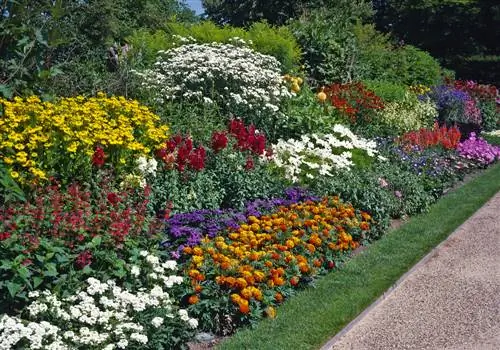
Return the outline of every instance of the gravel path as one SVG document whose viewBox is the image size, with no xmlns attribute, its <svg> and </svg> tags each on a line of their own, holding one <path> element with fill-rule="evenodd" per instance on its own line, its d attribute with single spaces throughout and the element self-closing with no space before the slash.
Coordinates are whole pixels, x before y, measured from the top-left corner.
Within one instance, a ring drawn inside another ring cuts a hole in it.
<svg viewBox="0 0 500 350">
<path fill-rule="evenodd" d="M 324 346 L 321 350 L 384 350 L 388 349 L 495 350 L 500 349 L 500 192 L 499 192 L 440 245 L 410 271 L 402 281 L 383 299 L 377 303 L 365 314 L 356 320 Z"/>
</svg>

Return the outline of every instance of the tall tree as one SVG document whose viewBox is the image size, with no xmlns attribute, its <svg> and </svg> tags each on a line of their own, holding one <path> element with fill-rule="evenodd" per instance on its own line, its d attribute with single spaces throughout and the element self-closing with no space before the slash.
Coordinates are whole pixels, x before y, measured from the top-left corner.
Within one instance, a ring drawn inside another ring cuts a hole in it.
<svg viewBox="0 0 500 350">
<path fill-rule="evenodd" d="M 325 1 L 321 0 L 310 0 L 308 1 L 294 0 L 203 0 L 202 1 L 206 13 L 209 18 L 220 24 L 231 24 L 237 26 L 245 26 L 254 22 L 262 20 L 267 20 L 270 24 L 282 25 L 290 19 L 295 18 L 302 14 L 306 9 L 319 6 Z"/>
</svg>

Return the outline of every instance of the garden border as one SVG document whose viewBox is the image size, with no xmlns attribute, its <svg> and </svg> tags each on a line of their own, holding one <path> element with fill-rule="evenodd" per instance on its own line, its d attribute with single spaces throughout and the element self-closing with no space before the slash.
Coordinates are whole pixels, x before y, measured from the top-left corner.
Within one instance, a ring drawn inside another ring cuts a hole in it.
<svg viewBox="0 0 500 350">
<path fill-rule="evenodd" d="M 370 309 L 374 307 L 374 302 L 379 302 L 388 296 L 393 289 L 405 279 L 418 265 L 432 254 L 436 248 L 440 246 L 453 232 L 465 222 L 481 207 L 490 200 L 492 196 L 500 190 L 498 182 L 492 181 L 500 171 L 500 165 L 497 164 L 481 173 L 477 177 L 473 177 L 470 182 L 465 183 L 454 191 L 448 193 L 440 199 L 437 203 L 433 205 L 434 213 L 437 205 L 444 206 L 449 200 L 453 201 L 458 196 L 469 196 L 463 191 L 469 191 L 478 192 L 472 189 L 477 189 L 478 182 L 482 184 L 483 193 L 476 197 L 473 203 L 462 203 L 461 213 L 469 213 L 466 218 L 460 219 L 460 214 L 449 223 L 445 223 L 444 227 L 434 235 L 439 242 L 428 249 L 425 244 L 414 251 L 413 256 L 423 256 L 417 260 L 416 264 L 409 264 L 410 268 L 396 278 L 394 282 L 390 283 L 389 287 L 383 288 L 384 278 L 380 281 L 374 281 L 383 284 L 374 287 L 382 292 L 373 294 L 378 294 L 372 301 L 367 303 L 359 298 L 358 304 L 363 311 L 353 317 L 347 315 L 350 313 L 356 313 L 356 311 L 347 312 L 336 325 L 345 325 L 338 327 L 332 327 L 332 333 L 338 328 L 340 333 L 345 329 L 350 326 L 365 315 Z M 269 333 L 273 331 L 272 326 L 269 322 L 280 321 L 276 320 L 272 321 L 267 320 L 263 320 L 257 330 L 242 329 L 232 336 L 224 340 L 219 344 L 216 345 L 215 349 L 253 349 L 257 348 L 262 349 L 272 349 L 294 346 L 288 343 L 285 345 L 282 340 L 279 345 L 270 343 Z M 307 339 L 300 339 L 294 345 L 302 348 L 315 348 L 324 350 L 326 345 L 334 338 L 321 336 L 317 332 Z M 389 233 L 383 237 L 393 236 L 399 232 L 403 231 L 409 226 L 411 228 L 415 221 L 422 221 L 432 215 L 432 211 L 422 215 L 418 215 L 412 218 L 401 227 Z M 350 260 L 346 265 L 352 265 L 361 258 L 368 255 L 376 256 L 377 252 L 369 252 L 373 249 L 369 249 Z M 299 298 L 308 298 L 315 293 L 320 294 L 321 292 L 307 288 L 292 299 Z M 341 278 L 339 274 L 334 273 L 323 277 L 319 280 L 329 280 L 331 286 L 334 282 L 333 280 Z M 279 317 L 287 318 L 285 309 L 286 305 L 284 305 L 279 313 Z M 284 339 L 278 334 L 273 332 L 271 339 Z M 315 327 L 314 323 L 304 325 L 309 329 Z M 289 332 L 291 328 L 282 327 L 281 331 L 285 333 L 288 328 Z M 457 226 L 451 227 L 455 221 L 461 221 Z M 254 343 L 255 333 L 260 333 L 258 338 Z M 258 346 L 257 344 L 263 345 L 265 341 L 266 346 L 263 348 Z M 422 254 L 417 251 L 423 250 L 427 252 Z M 318 325 L 324 321 L 318 320 Z M 326 285 L 328 281 L 324 281 L 323 285 Z M 338 272 L 343 273 L 341 268 Z M 319 287 L 318 289 L 325 288 L 329 287 Z M 384 240 L 384 238 L 376 243 L 375 244 Z M 269 330 L 266 332 L 266 325 Z M 320 337 L 324 340 L 319 341 Z M 364 303 L 368 305 L 363 307 Z M 323 330 L 323 336 L 326 333 Z M 274 327 L 278 328 L 275 323 Z"/>
</svg>

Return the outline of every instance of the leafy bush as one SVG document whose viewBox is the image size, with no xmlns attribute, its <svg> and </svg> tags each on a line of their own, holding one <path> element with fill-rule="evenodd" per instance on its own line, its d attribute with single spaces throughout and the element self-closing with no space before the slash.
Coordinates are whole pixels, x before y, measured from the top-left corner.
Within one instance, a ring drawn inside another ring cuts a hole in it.
<svg viewBox="0 0 500 350">
<path fill-rule="evenodd" d="M 344 117 L 340 111 L 336 110 L 333 106 L 329 106 L 324 103 L 319 103 L 318 95 L 305 83 L 297 96 L 287 101 L 283 109 L 284 117 L 276 121 L 275 127 L 276 136 L 271 139 L 276 142 L 279 138 L 300 138 L 301 135 L 305 134 L 320 133 L 326 130 L 332 129 L 334 125 L 344 121 Z"/>
<path fill-rule="evenodd" d="M 290 23 L 291 29 L 303 49 L 305 65 L 309 75 L 317 84 L 326 84 L 334 82 L 348 82 L 359 78 L 356 69 L 356 58 L 359 52 L 353 27 L 358 21 L 371 16 L 371 7 L 369 2 L 361 0 L 342 0 L 340 1 L 330 2 L 326 5 L 308 12 Z"/>
<path fill-rule="evenodd" d="M 247 29 L 232 27 L 228 25 L 221 27 L 209 21 L 204 21 L 190 24 L 186 23 L 172 22 L 167 23 L 165 30 L 159 30 L 152 32 L 140 28 L 127 38 L 131 45 L 133 55 L 139 55 L 145 64 L 150 64 L 154 62 L 158 51 L 171 49 L 179 45 L 187 39 L 200 44 L 219 43 L 227 44 L 246 45 L 257 52 L 275 57 L 281 64 L 283 71 L 290 71 L 296 69 L 301 59 L 301 51 L 293 36 L 287 27 L 272 27 L 264 22 L 258 22 L 253 24 Z"/>
<path fill-rule="evenodd" d="M 396 46 L 392 44 L 389 35 L 380 33 L 376 30 L 374 25 L 363 25 L 359 24 L 354 27 L 354 31 L 359 52 L 359 56 L 356 62 L 356 69 L 358 72 L 358 78 L 365 80 L 381 80 L 404 85 L 422 84 L 429 85 L 435 85 L 441 81 L 442 70 L 437 60 L 424 51 L 420 50 L 413 46 L 409 45 L 400 45 Z"/>
<path fill-rule="evenodd" d="M 364 80 L 363 83 L 367 89 L 372 91 L 384 101 L 384 103 L 393 102 L 399 102 L 405 100 L 407 91 L 408 91 L 407 87 L 404 85 L 387 81 L 379 80 Z"/>
<path fill-rule="evenodd" d="M 168 126 L 158 124 L 159 117 L 136 101 L 127 100 L 121 96 L 108 98 L 100 93 L 97 97 L 87 98 L 80 96 L 73 98 L 63 98 L 53 102 L 42 102 L 37 96 L 25 99 L 15 98 L 13 102 L 0 99 L 0 103 L 3 107 L 2 118 L 0 122 L 0 148 L 2 161 L 9 166 L 10 175 L 23 183 L 36 179 L 46 179 L 51 176 L 55 176 L 67 182 L 89 175 L 91 170 L 91 159 L 95 160 L 94 155 L 101 157 L 100 163 L 113 164 L 115 168 L 121 169 L 135 167 L 135 161 L 139 155 L 148 155 L 168 138 Z"/>
<path fill-rule="evenodd" d="M 275 119 L 281 115 L 280 111 L 281 103 L 292 96 L 281 76 L 279 63 L 274 57 L 260 54 L 248 48 L 241 48 L 233 45 L 223 44 L 189 44 L 164 52 L 153 68 L 136 74 L 143 80 L 143 87 L 151 93 L 152 102 L 161 105 L 170 100 L 182 100 L 205 104 L 216 104 L 224 113 L 236 115 L 260 127 L 265 125 L 272 126 Z"/>
</svg>

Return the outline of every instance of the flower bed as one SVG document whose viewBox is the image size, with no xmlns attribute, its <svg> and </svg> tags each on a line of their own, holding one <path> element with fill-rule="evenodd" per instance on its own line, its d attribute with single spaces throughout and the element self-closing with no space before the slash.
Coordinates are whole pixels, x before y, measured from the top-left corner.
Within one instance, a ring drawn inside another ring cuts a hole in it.
<svg viewBox="0 0 500 350">
<path fill-rule="evenodd" d="M 330 197 L 317 202 L 309 201 L 283 206 L 268 214 L 259 216 L 249 215 L 245 221 L 212 238 L 205 238 L 199 246 L 184 247 L 184 253 L 191 255 L 186 264 L 186 272 L 191 280 L 191 294 L 188 299 L 192 312 L 214 331 L 223 332 L 242 322 L 262 317 L 264 313 L 271 317 L 275 316 L 274 306 L 278 305 L 300 285 L 309 282 L 312 278 L 333 268 L 341 261 L 342 252 L 356 248 L 368 234 L 372 220 L 368 213 L 356 211 L 351 205 L 341 203 L 338 198 Z"/>
</svg>

